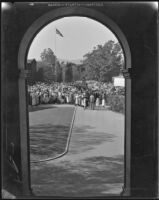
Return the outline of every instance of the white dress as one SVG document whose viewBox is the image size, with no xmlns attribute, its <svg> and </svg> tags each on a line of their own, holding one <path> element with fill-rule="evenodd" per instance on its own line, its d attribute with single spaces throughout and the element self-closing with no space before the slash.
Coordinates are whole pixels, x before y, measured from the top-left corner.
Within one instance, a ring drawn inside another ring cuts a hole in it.
<svg viewBox="0 0 159 200">
<path fill-rule="evenodd" d="M 100 103 L 99 98 L 97 98 L 96 101 L 96 106 L 98 107 Z"/>
<path fill-rule="evenodd" d="M 75 98 L 75 104 L 78 105 L 78 95 L 76 95 Z"/>
<path fill-rule="evenodd" d="M 67 103 L 69 103 L 69 96 L 67 94 L 66 99 Z"/>
<path fill-rule="evenodd" d="M 81 102 L 81 106 L 84 106 L 84 99 L 82 97 Z"/>
<path fill-rule="evenodd" d="M 84 98 L 83 101 L 83 106 L 86 107 L 86 98 Z"/>
<path fill-rule="evenodd" d="M 106 104 L 105 99 L 102 99 L 102 106 L 104 107 Z"/>
</svg>

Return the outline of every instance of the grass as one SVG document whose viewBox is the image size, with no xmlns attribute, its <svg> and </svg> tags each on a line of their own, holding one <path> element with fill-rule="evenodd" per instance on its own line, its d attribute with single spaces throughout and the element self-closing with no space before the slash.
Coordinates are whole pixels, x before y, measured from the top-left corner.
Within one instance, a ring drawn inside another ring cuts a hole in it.
<svg viewBox="0 0 159 200">
<path fill-rule="evenodd" d="M 39 107 L 39 110 L 38 107 L 34 111 L 29 113 L 29 121 L 30 127 L 29 125 L 30 141 L 30 157 L 31 161 L 36 161 L 51 158 L 53 158 L 58 155 L 64 152 L 66 147 L 69 132 L 72 119 L 74 110 L 74 107 L 55 107 L 48 109 L 46 106 L 46 109 Z"/>
</svg>

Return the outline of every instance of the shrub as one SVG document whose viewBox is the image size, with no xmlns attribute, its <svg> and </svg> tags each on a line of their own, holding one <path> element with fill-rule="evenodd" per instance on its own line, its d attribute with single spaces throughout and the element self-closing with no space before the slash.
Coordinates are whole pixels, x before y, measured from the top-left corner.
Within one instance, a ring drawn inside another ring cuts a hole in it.
<svg viewBox="0 0 159 200">
<path fill-rule="evenodd" d="M 114 111 L 122 113 L 124 113 L 125 107 L 125 97 L 122 95 L 110 95 L 108 98 L 108 105 L 109 105 L 111 110 Z"/>
</svg>

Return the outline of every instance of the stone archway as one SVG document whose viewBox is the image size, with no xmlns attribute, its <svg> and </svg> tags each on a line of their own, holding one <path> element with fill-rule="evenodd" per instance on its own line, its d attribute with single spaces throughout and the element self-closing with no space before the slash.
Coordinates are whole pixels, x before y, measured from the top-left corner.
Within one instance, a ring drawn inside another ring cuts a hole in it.
<svg viewBox="0 0 159 200">
<path fill-rule="evenodd" d="M 129 193 L 124 193 L 129 196 L 130 178 L 130 147 L 131 125 L 131 80 L 130 76 L 131 62 L 131 55 L 129 46 L 127 40 L 125 36 L 118 26 L 112 20 L 101 13 L 95 10 L 89 8 L 81 7 L 64 7 L 49 12 L 45 14 L 36 20 L 30 27 L 26 32 L 21 42 L 19 50 L 18 59 L 18 66 L 21 75 L 19 79 L 19 96 L 20 124 L 21 146 L 21 157 L 22 171 L 23 189 L 24 193 L 29 193 L 30 182 L 29 165 L 29 159 L 28 150 L 29 146 L 28 133 L 28 127 L 26 99 L 26 83 L 25 79 L 27 75 L 26 66 L 26 57 L 31 43 L 38 32 L 45 26 L 49 23 L 60 18 L 68 16 L 84 16 L 95 20 L 101 23 L 106 26 L 115 34 L 119 41 L 122 47 L 125 57 L 125 67 L 124 72 L 126 80 L 126 111 L 125 116 L 126 114 L 125 121 L 125 153 L 126 151 L 125 158 L 125 184 L 124 189 Z"/>
</svg>

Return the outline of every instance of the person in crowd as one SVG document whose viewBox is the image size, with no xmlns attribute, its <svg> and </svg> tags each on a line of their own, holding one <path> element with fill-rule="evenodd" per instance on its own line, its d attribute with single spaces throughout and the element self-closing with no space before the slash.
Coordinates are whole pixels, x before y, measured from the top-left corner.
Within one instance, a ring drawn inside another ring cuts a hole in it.
<svg viewBox="0 0 159 200">
<path fill-rule="evenodd" d="M 97 96 L 95 104 L 97 109 L 98 109 L 100 105 L 100 101 L 98 96 Z"/>
<path fill-rule="evenodd" d="M 105 91 L 104 95 L 105 101 L 106 106 L 108 102 L 107 92 Z"/>
<path fill-rule="evenodd" d="M 75 96 L 75 106 L 77 106 L 79 102 L 78 97 L 79 99 L 79 95 L 77 93 Z"/>
<path fill-rule="evenodd" d="M 88 90 L 86 90 L 86 107 L 90 106 L 89 105 L 89 101 L 90 95 Z"/>
<path fill-rule="evenodd" d="M 83 105 L 84 111 L 86 109 L 87 105 L 87 100 L 86 95 L 84 95 L 83 100 Z"/>
<path fill-rule="evenodd" d="M 82 99 L 81 94 L 82 93 L 79 93 L 78 98 L 78 105 L 81 106 Z"/>
<path fill-rule="evenodd" d="M 73 104 L 74 102 L 73 93 L 71 91 L 69 95 L 70 100 L 70 104 Z"/>
<path fill-rule="evenodd" d="M 94 110 L 94 104 L 95 98 L 93 94 L 93 92 L 90 96 L 90 109 L 93 110 Z"/>
<path fill-rule="evenodd" d="M 32 106 L 35 106 L 36 104 L 36 93 L 32 92 L 31 94 L 32 98 Z"/>
<path fill-rule="evenodd" d="M 69 94 L 66 94 L 66 102 L 68 105 L 70 101 L 69 97 Z"/>
<path fill-rule="evenodd" d="M 82 90 L 81 94 L 82 92 L 81 97 L 81 106 L 84 107 L 84 94 Z"/>
<path fill-rule="evenodd" d="M 102 97 L 102 107 L 105 107 L 106 105 L 105 96 L 103 92 Z"/>
<path fill-rule="evenodd" d="M 28 104 L 31 105 L 32 105 L 32 99 L 31 92 L 32 91 L 28 90 Z"/>
<path fill-rule="evenodd" d="M 49 101 L 49 96 L 48 92 L 45 92 L 43 96 L 44 99 L 43 100 L 46 105 Z"/>
<path fill-rule="evenodd" d="M 102 94 L 100 92 L 99 97 L 99 104 L 102 105 Z"/>
</svg>

